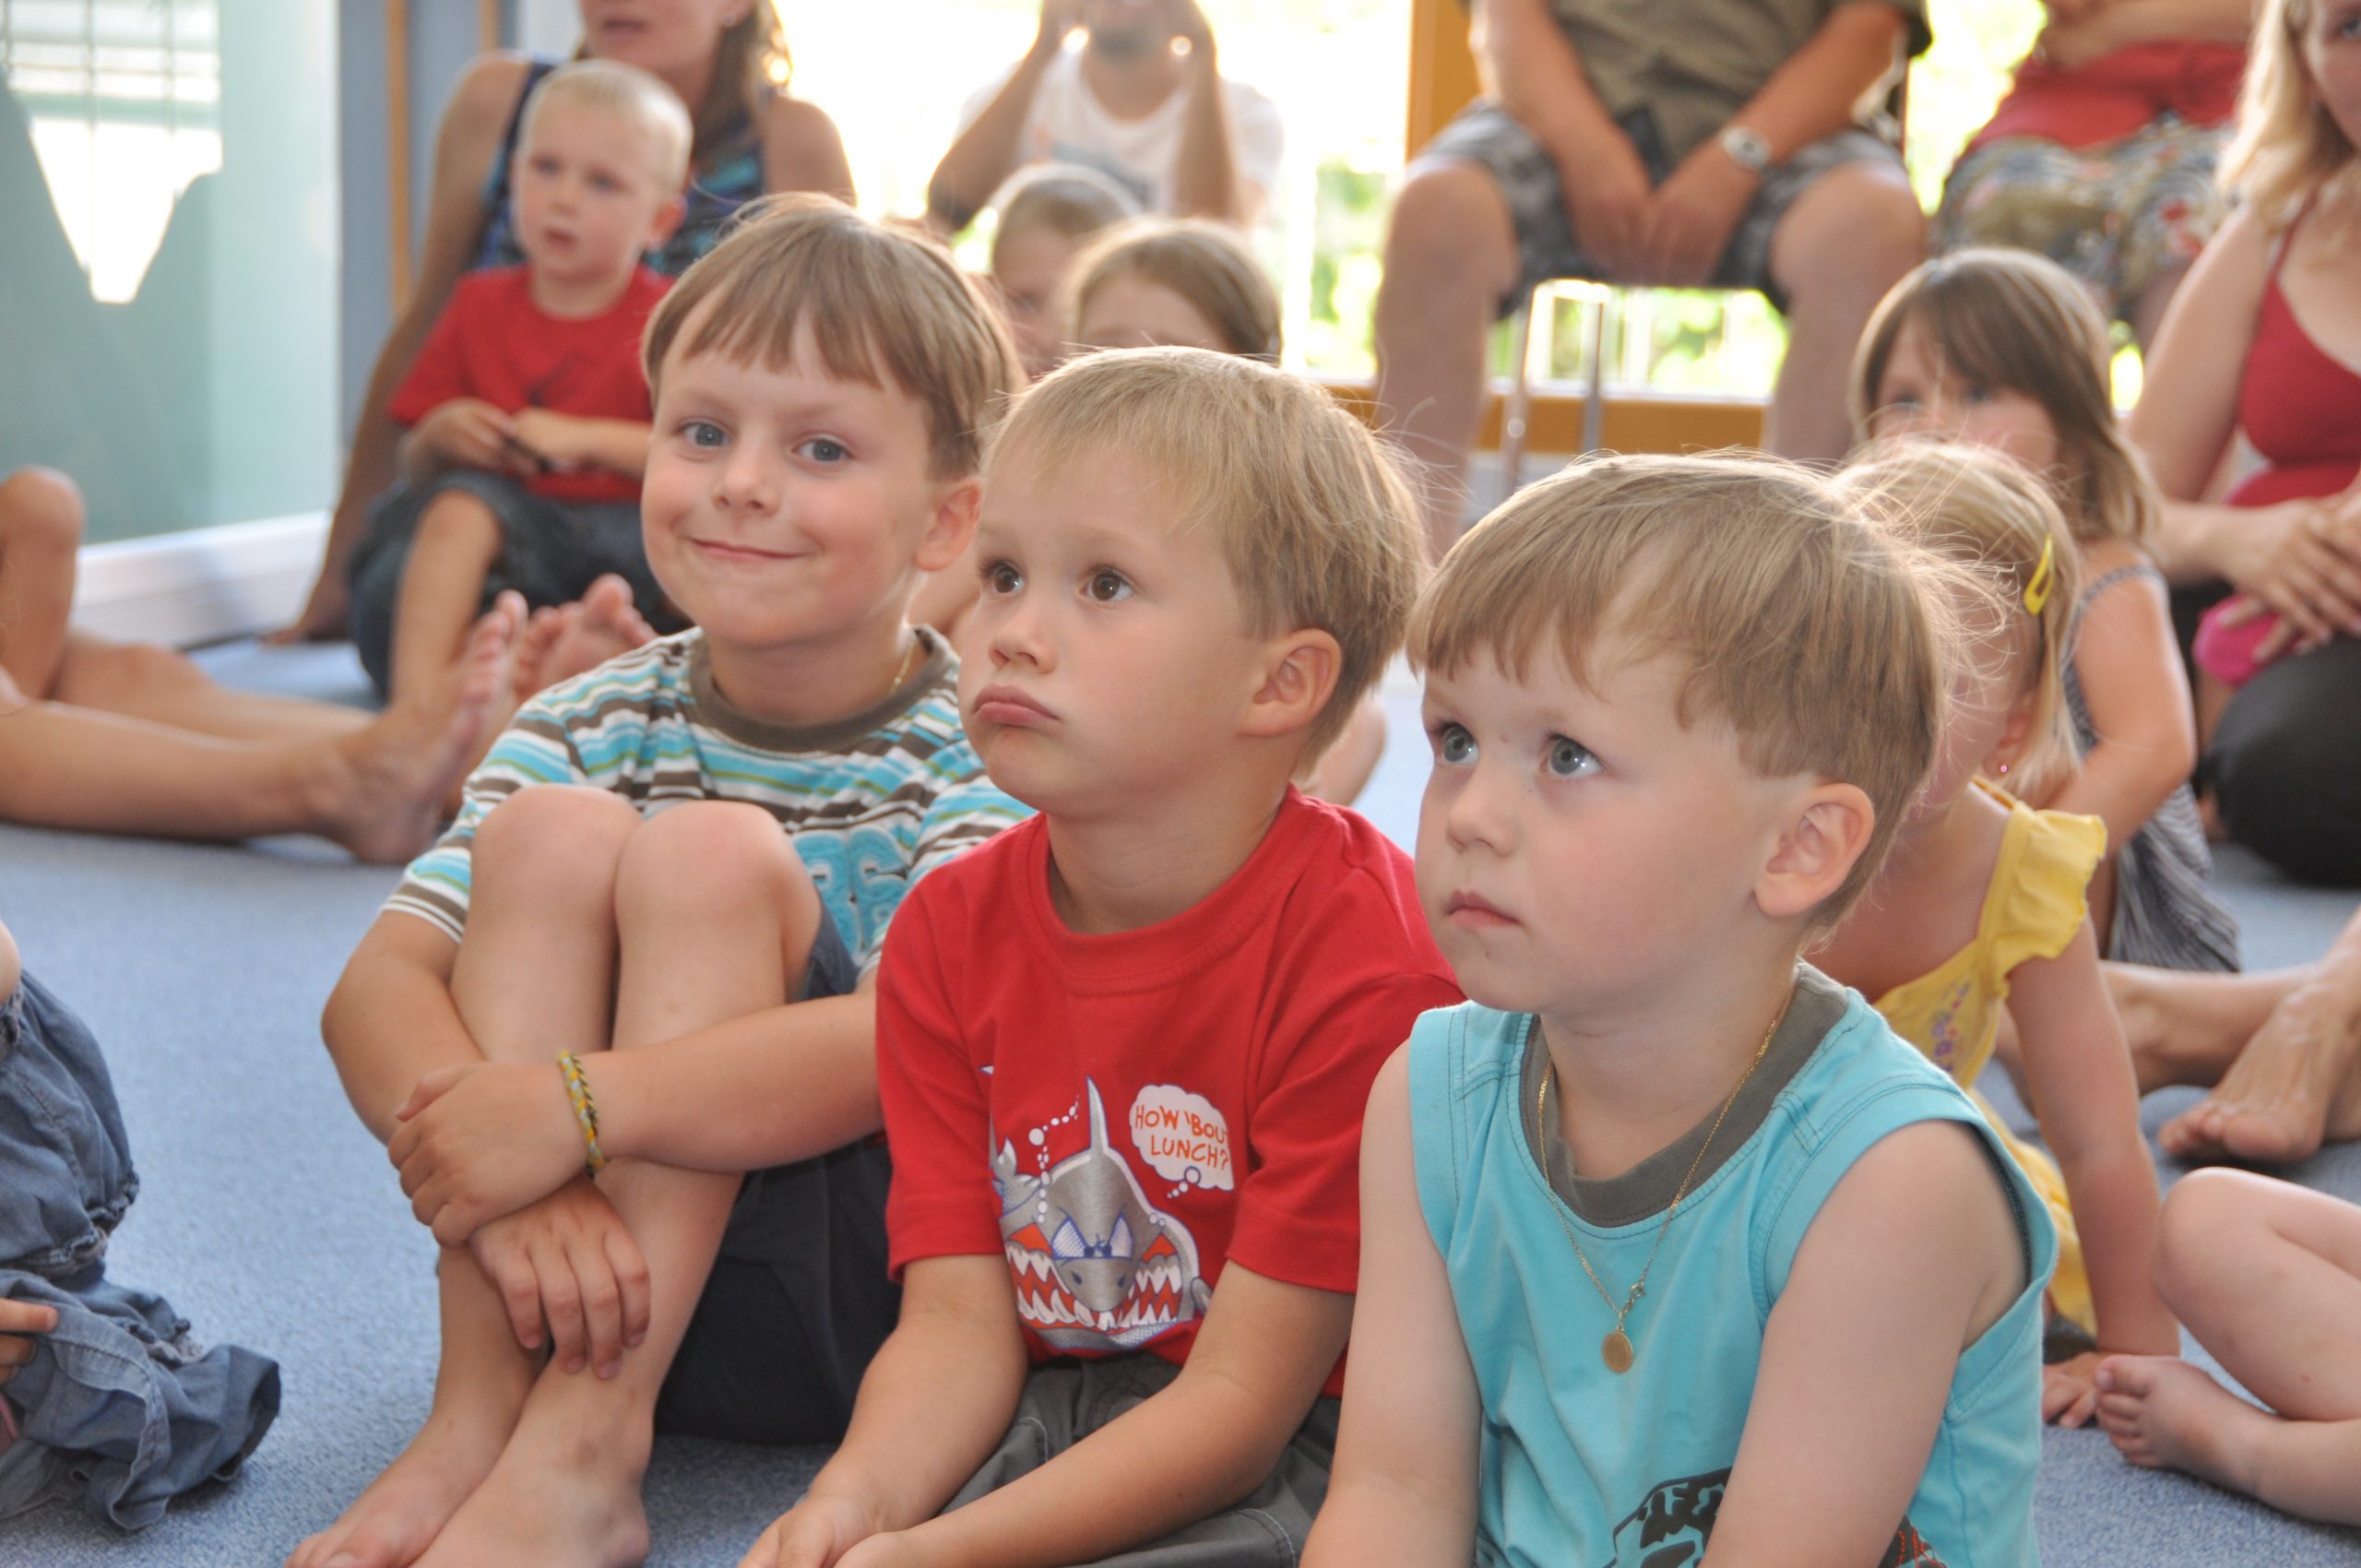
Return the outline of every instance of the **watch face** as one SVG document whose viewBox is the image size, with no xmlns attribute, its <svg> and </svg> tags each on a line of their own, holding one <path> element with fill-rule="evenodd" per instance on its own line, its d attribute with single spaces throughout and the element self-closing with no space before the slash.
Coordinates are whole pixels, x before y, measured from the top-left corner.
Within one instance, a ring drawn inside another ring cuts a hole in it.
<svg viewBox="0 0 2361 1568">
<path fill-rule="evenodd" d="M 1725 130 L 1720 139 L 1722 148 L 1738 164 L 1750 172 L 1761 173 L 1769 165 L 1769 149 L 1767 142 L 1759 133 L 1746 127 L 1731 126 Z"/>
</svg>

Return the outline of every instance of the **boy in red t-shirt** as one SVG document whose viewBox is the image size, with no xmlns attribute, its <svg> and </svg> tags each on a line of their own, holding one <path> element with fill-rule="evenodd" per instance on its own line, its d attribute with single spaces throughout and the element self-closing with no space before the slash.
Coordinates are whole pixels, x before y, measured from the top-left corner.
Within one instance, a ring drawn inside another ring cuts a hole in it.
<svg viewBox="0 0 2361 1568">
<path fill-rule="evenodd" d="M 379 503 L 352 562 L 354 639 L 373 682 L 396 698 L 427 684 L 456 658 L 467 628 L 502 589 L 516 588 L 534 609 L 575 600 L 603 573 L 622 576 L 642 606 L 658 602 L 640 540 L 639 491 L 650 430 L 650 400 L 638 353 L 647 320 L 670 283 L 639 260 L 680 221 L 691 141 L 691 120 L 671 90 L 647 73 L 609 61 L 581 61 L 554 70 L 525 103 L 515 177 L 516 230 L 527 264 L 462 277 L 388 409 L 409 431 L 402 450 L 404 481 Z"/>
<path fill-rule="evenodd" d="M 893 1562 L 1150 1562 L 1169 1549 L 1193 1562 L 1291 1564 L 1325 1487 L 1358 1259 L 1357 1165 L 1362 1109 L 1376 1071 L 1421 1011 L 1459 997 L 1418 909 L 1408 857 L 1357 815 L 1295 792 L 1288 779 L 1336 735 L 1398 644 L 1419 572 L 1414 504 L 1374 438 L 1311 386 L 1264 365 L 1191 349 L 1091 355 L 1050 374 L 1019 401 L 988 464 L 976 552 L 983 577 L 960 687 L 965 723 L 994 782 L 1041 814 L 938 870 L 902 904 L 885 947 L 878 1006 L 879 1089 L 895 1167 L 887 1239 L 905 1292 L 899 1325 L 870 1367 L 840 1451 L 745 1560 L 763 1568 Z"/>
</svg>

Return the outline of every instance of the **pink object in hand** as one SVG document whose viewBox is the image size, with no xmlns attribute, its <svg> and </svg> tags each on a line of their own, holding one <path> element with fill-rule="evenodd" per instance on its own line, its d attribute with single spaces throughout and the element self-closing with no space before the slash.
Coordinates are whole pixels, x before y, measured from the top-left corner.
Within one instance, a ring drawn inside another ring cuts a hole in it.
<svg viewBox="0 0 2361 1568">
<path fill-rule="evenodd" d="M 2250 601 L 2241 595 L 2225 600 L 2207 612 L 2201 619 L 2192 647 L 2192 657 L 2199 667 L 2234 689 L 2245 685 L 2264 667 L 2256 658 L 2260 647 L 2280 624 L 2277 613 L 2264 611 L 2242 621 L 2231 621 L 2232 612 L 2250 606 Z"/>
</svg>

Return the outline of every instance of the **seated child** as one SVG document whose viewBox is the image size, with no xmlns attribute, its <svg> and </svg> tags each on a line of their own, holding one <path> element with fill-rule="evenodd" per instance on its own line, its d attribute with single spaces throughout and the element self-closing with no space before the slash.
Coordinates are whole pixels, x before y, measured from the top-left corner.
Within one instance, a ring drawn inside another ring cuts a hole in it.
<svg viewBox="0 0 2361 1568">
<path fill-rule="evenodd" d="M 379 503 L 351 561 L 353 636 L 364 667 L 378 688 L 398 698 L 422 686 L 452 661 L 467 625 L 504 588 L 517 589 L 532 609 L 575 600 L 603 573 L 623 576 L 644 609 L 659 602 L 640 540 L 637 498 L 649 443 L 649 394 L 637 360 L 640 335 L 669 283 L 639 260 L 679 222 L 692 133 L 686 110 L 660 80 L 617 62 L 584 60 L 553 70 L 525 103 L 516 172 L 516 232 L 526 264 L 463 277 L 388 407 L 392 419 L 409 429 L 402 450 L 404 481 Z"/>
<path fill-rule="evenodd" d="M 510 695 L 521 608 L 511 595 L 469 630 L 458 659 L 444 677 L 374 716 L 350 707 L 224 688 L 181 653 L 159 645 L 113 642 L 69 625 L 86 516 L 80 491 L 62 473 L 28 467 L 0 478 L 0 821 L 73 830 L 225 840 L 298 833 L 321 834 L 364 861 L 405 862 L 433 842 L 445 817 L 442 805 L 497 731 Z"/>
<path fill-rule="evenodd" d="M 196 1347 L 185 1322 L 160 1296 L 108 1279 L 103 1254 L 139 1188 L 108 1068 L 88 1028 L 24 969 L 11 932 L 0 925 L 0 1522 L 54 1500 L 69 1501 L 126 1530 L 154 1525 L 176 1496 L 233 1474 L 269 1431 L 280 1405 L 279 1369 L 273 1360 L 237 1346 Z"/>
<path fill-rule="evenodd" d="M 1366 1237 L 1336 1475 L 1306 1563 L 1353 1564 L 2032 1562 L 2039 1291 L 2055 1250 L 2042 1210 L 1965 1098 L 1867 1007 L 1797 957 L 1869 884 L 1936 754 L 1947 659 L 1938 613 L 1904 548 L 1865 529 L 1822 478 L 1757 457 L 1590 460 L 1519 493 L 1455 543 L 1419 605 L 1409 635 L 1435 758 L 1418 831 L 1420 899 L 1470 1003 L 1423 1017 L 1372 1093 L 1361 1164 Z"/>
<path fill-rule="evenodd" d="M 2092 921 L 2104 958 L 2189 971 L 2238 968 L 2237 923 L 2210 887 L 2212 861 L 2189 779 L 2198 752 L 2188 683 L 2176 643 L 2165 580 L 2148 552 L 2162 506 L 2156 488 L 2115 417 L 2107 330 L 2082 285 L 2048 258 L 2022 250 L 1967 249 L 1921 266 L 1891 291 L 1866 330 L 1853 367 L 1856 430 L 1863 438 L 1928 435 L 1998 450 L 2046 479 L 2069 527 L 2085 586 L 2069 606 L 2068 657 L 2060 671 L 2076 742 L 2037 778 L 2020 773 L 2011 787 L 2032 805 L 2097 816 L 2106 825 L 2108 851 L 2091 890 Z"/>
<path fill-rule="evenodd" d="M 887 1166 L 878 1130 L 872 980 L 888 921 L 919 879 L 1021 814 L 988 780 L 958 722 L 953 654 L 904 616 L 916 578 L 958 556 L 974 522 L 980 438 L 1023 374 L 991 303 L 940 249 L 813 196 L 785 199 L 734 231 L 684 276 L 652 318 L 645 354 L 658 422 L 642 505 L 654 576 L 697 627 L 629 653 L 528 703 L 476 775 L 451 834 L 415 864 L 350 962 L 323 1020 L 329 1047 L 362 1122 L 389 1146 L 417 1214 L 441 1241 L 442 1366 L 433 1412 L 410 1446 L 337 1523 L 296 1550 L 293 1566 L 640 1561 L 648 1540 L 637 1488 L 656 1428 L 765 1442 L 829 1442 L 840 1433 L 863 1367 L 895 1320 L 884 1241 Z"/>
<path fill-rule="evenodd" d="M 1056 371 L 1020 400 L 991 454 L 979 540 L 984 582 L 962 684 L 962 707 L 994 781 L 1042 813 L 916 888 L 891 936 L 879 1006 L 879 1078 L 896 1165 L 888 1232 L 905 1291 L 902 1321 L 869 1372 L 844 1446 L 744 1560 L 762 1568 L 865 1560 L 1058 1564 L 1156 1561 L 1292 1564 L 1324 1489 L 1356 1265 L 1358 1116 L 1372 1074 L 1422 1010 L 1457 998 L 1417 909 L 1408 858 L 1358 816 L 1293 791 L 1289 776 L 1335 734 L 1396 646 L 1420 561 L 1410 497 L 1372 436 L 1317 388 L 1270 368 L 1196 351 L 1092 355 Z"/>
<path fill-rule="evenodd" d="M 1892 1028 L 1964 1086 L 1972 1086 L 1992 1056 L 2004 1007 L 2016 1028 L 2025 1089 L 2049 1155 L 2001 1134 L 2060 1230 L 2060 1261 L 2048 1292 L 2055 1313 L 2097 1345 L 2046 1369 L 2043 1414 L 2072 1427 L 2090 1418 L 2096 1356 L 2111 1350 L 2169 1355 L 2178 1348 L 2177 1325 L 2151 1280 L 2158 1202 L 2155 1174 L 2138 1124 L 2138 1096 L 2130 1054 L 2102 978 L 2083 892 L 2104 849 L 2106 827 L 2095 819 L 2030 808 L 1990 781 L 2042 772 L 2070 746 L 2061 679 L 2080 584 L 2077 556 L 2048 488 L 2016 464 L 1964 448 L 1912 442 L 1854 467 L 1837 481 L 1880 522 L 1928 552 L 1984 579 L 1985 593 L 1960 607 L 1974 644 L 1953 680 L 1952 713 L 1935 773 L 1900 826 L 1894 851 L 1854 913 L 1818 956 L 1826 972 L 1871 998 Z"/>
<path fill-rule="evenodd" d="M 2170 1358 L 2114 1357 L 2099 1366 L 2098 1421 L 2128 1460 L 2141 1467 L 2181 1469 L 2300 1517 L 2361 1526 L 2361 1206 L 2331 1195 L 2249 1172 L 2207 1169 L 2182 1177 L 2165 1199 L 2156 1264 L 2159 1288 L 2195 1337 L 2266 1409 L 2236 1396 L 2196 1366 Z"/>
<path fill-rule="evenodd" d="M 1072 264 L 1065 314 L 1070 342 L 1095 350 L 1167 345 L 1192 347 L 1277 362 L 1281 350 L 1281 314 L 1276 291 L 1243 240 L 1228 227 L 1199 220 L 1143 219 L 1108 230 Z"/>
<path fill-rule="evenodd" d="M 1037 379 L 1060 364 L 1071 350 L 1062 309 L 1065 280 L 1076 256 L 1092 236 L 1140 212 L 1136 199 L 1099 171 L 1079 165 L 1050 163 L 1028 166 L 1011 180 L 997 200 L 998 220 L 990 252 L 990 275 L 1030 376 Z"/>
</svg>

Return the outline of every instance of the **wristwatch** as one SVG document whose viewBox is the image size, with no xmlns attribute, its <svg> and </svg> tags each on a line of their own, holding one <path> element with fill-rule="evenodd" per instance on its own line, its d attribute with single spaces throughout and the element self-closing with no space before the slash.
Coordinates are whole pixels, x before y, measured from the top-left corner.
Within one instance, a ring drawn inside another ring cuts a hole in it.
<svg viewBox="0 0 2361 1568">
<path fill-rule="evenodd" d="M 1718 146 L 1732 160 L 1748 172 L 1759 175 L 1764 172 L 1771 164 L 1771 148 L 1763 135 L 1753 129 L 1735 123 L 1726 126 L 1719 134 Z"/>
</svg>

